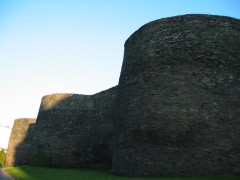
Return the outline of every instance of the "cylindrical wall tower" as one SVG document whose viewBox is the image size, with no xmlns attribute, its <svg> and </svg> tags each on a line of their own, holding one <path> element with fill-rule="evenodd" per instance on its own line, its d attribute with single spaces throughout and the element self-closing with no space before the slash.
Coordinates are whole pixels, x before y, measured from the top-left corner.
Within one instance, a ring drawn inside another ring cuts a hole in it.
<svg viewBox="0 0 240 180">
<path fill-rule="evenodd" d="M 34 148 L 32 151 L 33 160 L 39 156 L 44 154 L 51 165 L 57 167 L 84 167 L 105 168 L 110 169 L 112 165 L 112 120 L 112 108 L 115 97 L 116 88 L 112 88 L 93 95 L 63 94 L 55 94 L 44 96 L 42 100 L 37 119 L 37 122 L 35 130 L 34 143 Z"/>
<path fill-rule="evenodd" d="M 36 120 L 35 119 L 27 118 L 22 118 L 20 119 L 16 119 L 14 122 L 9 141 L 8 148 L 6 156 L 5 165 L 8 166 L 16 166 L 24 164 L 29 163 L 29 155 L 31 151 L 33 134 L 34 132 L 34 128 Z"/>
<path fill-rule="evenodd" d="M 117 92 L 115 113 L 114 130 L 115 136 L 114 140 L 113 173 L 118 174 L 132 176 L 165 175 L 170 176 L 200 175 L 226 173 L 240 173 L 240 68 L 240 20 L 227 17 L 207 15 L 186 15 L 156 20 L 145 25 L 138 30 L 126 41 L 124 59 Z"/>
<path fill-rule="evenodd" d="M 91 126 L 92 117 L 91 119 L 92 100 L 90 96 L 73 94 L 62 93 L 60 94 L 53 94 L 44 96 L 42 99 L 39 111 L 38 113 L 34 139 L 34 148 L 32 152 L 33 160 L 33 164 L 42 166 L 48 165 L 60 167 L 73 167 L 82 159 L 80 151 L 84 146 L 89 143 L 89 132 L 87 128 Z M 46 159 L 46 164 L 42 164 L 34 161 L 42 156 Z M 85 157 L 86 159 L 89 157 Z"/>
</svg>

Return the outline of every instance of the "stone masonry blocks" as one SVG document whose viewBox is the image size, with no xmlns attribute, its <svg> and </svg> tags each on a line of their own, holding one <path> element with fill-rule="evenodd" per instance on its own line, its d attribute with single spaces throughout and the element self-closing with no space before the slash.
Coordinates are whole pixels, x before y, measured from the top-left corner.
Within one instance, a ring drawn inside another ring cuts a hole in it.
<svg viewBox="0 0 240 180">
<path fill-rule="evenodd" d="M 113 173 L 130 176 L 194 176 L 199 175 L 240 173 L 240 74 L 240 20 L 227 17 L 207 15 L 184 15 L 157 20 L 144 25 L 138 30 L 126 41 L 123 64 L 116 97 L 116 105 L 114 117 L 114 132 Z"/>
<path fill-rule="evenodd" d="M 13 126 L 9 141 L 8 150 L 6 156 L 5 165 L 8 166 L 16 166 L 24 164 L 29 163 L 30 159 L 29 160 L 29 155 L 31 152 L 32 140 L 34 133 L 34 128 L 36 120 L 37 119 L 27 118 L 22 118 L 20 119 L 16 119 Z"/>
<path fill-rule="evenodd" d="M 112 150 L 112 114 L 112 106 L 115 96 L 115 87 L 94 95 L 61 94 L 56 94 L 45 96 L 43 97 L 37 119 L 37 123 L 35 131 L 33 157 L 37 155 L 37 153 L 42 153 L 46 154 L 51 162 L 52 166 L 61 167 L 83 167 L 106 168 L 111 168 Z"/>
<path fill-rule="evenodd" d="M 240 174 L 240 51 L 240 20 L 228 17 L 209 15 L 188 14 L 187 15 L 165 18 L 148 23 L 140 28 L 128 38 L 125 44 L 124 58 L 118 86 L 112 88 L 93 95 L 63 94 L 54 94 L 43 97 L 41 103 L 36 123 L 34 119 L 19 119 L 15 121 L 9 143 L 9 148 L 7 154 L 6 164 L 10 166 L 23 164 L 29 162 L 40 154 L 45 154 L 51 165 L 55 167 L 84 167 L 112 169 L 113 174 L 128 176 L 198 176 L 220 174 Z"/>
</svg>

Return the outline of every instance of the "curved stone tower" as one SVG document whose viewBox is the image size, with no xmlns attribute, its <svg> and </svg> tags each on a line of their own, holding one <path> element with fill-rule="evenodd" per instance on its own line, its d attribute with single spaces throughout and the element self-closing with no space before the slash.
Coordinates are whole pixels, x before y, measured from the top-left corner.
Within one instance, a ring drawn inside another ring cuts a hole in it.
<svg viewBox="0 0 240 180">
<path fill-rule="evenodd" d="M 29 163 L 29 155 L 31 151 L 32 146 L 32 140 L 34 133 L 34 127 L 36 120 L 34 119 L 26 118 L 22 118 L 20 119 L 16 119 L 13 126 L 10 137 L 8 146 L 8 150 L 6 156 L 5 165 L 8 166 L 16 166 L 24 164 Z"/>
<path fill-rule="evenodd" d="M 43 96 L 37 120 L 34 139 L 34 148 L 32 151 L 32 156 L 36 157 L 40 154 L 44 154 L 50 162 L 52 166 L 59 167 L 83 167 L 106 168 L 110 169 L 112 164 L 112 123 L 112 108 L 115 97 L 115 93 L 116 87 L 112 88 L 94 95 L 61 94 L 56 94 L 45 96 Z"/>
<path fill-rule="evenodd" d="M 114 126 L 114 136 L 113 173 L 130 176 L 145 176 L 152 175 L 177 176 L 240 173 L 240 52 L 240 20 L 227 17 L 207 15 L 184 15 L 156 20 L 145 25 L 138 30 L 126 41 L 123 65 L 118 87 Z"/>
</svg>

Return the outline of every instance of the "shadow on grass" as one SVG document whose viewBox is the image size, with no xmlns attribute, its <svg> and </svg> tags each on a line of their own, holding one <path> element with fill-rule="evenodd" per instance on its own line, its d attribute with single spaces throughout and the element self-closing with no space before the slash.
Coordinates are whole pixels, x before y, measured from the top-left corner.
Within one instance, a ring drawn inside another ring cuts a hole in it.
<svg viewBox="0 0 240 180">
<path fill-rule="evenodd" d="M 230 175 L 213 176 L 199 177 L 151 177 L 153 178 L 147 177 L 144 178 L 128 177 L 113 176 L 110 172 L 101 170 L 83 169 L 65 169 L 53 168 L 35 167 L 27 165 L 23 165 L 25 166 L 14 167 L 10 167 L 6 169 L 7 172 L 19 180 L 56 180 L 54 179 L 61 180 L 239 180 L 240 176 Z"/>
</svg>

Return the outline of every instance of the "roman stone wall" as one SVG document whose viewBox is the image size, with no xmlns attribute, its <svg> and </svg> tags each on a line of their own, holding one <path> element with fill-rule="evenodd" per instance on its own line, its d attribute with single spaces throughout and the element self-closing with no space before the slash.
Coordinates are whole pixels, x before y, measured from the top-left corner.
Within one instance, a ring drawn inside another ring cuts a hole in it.
<svg viewBox="0 0 240 180">
<path fill-rule="evenodd" d="M 33 158 L 39 154 L 45 153 L 52 166 L 59 167 L 83 167 L 106 168 L 111 168 L 112 150 L 112 108 L 115 96 L 115 87 L 94 95 L 61 94 L 56 94 L 45 96 L 43 97 L 37 119 L 37 123 L 35 131 L 36 134 L 34 138 L 34 146 L 32 153 Z"/>
<path fill-rule="evenodd" d="M 240 173 L 240 63 L 240 20 L 227 17 L 207 15 L 186 15 L 162 19 L 148 23 L 135 32 L 126 42 L 123 64 L 116 97 L 116 102 L 114 126 L 114 134 L 113 173 L 130 176 L 194 176 L 199 175 Z"/>
<path fill-rule="evenodd" d="M 32 140 L 34 133 L 34 127 L 36 120 L 34 119 L 26 118 L 22 118 L 20 119 L 16 119 L 13 126 L 9 141 L 7 154 L 6 155 L 5 165 L 8 166 L 17 166 L 23 164 L 29 163 L 29 155 L 31 151 Z"/>
<path fill-rule="evenodd" d="M 6 164 L 10 166 L 23 164 L 30 161 L 34 164 L 41 164 L 45 158 L 49 165 L 56 167 L 75 167 L 112 168 L 114 174 L 129 176 L 198 176 L 220 174 L 240 174 L 240 51 L 240 20 L 228 17 L 208 15 L 190 15 L 192 14 L 161 19 L 151 22 L 143 26 L 132 35 L 126 42 L 122 69 L 118 86 L 112 88 L 93 95 L 63 94 L 54 94 L 43 97 L 41 103 L 36 123 L 34 119 L 19 119 L 15 121 L 9 143 Z"/>
</svg>

